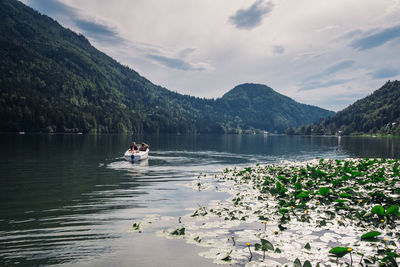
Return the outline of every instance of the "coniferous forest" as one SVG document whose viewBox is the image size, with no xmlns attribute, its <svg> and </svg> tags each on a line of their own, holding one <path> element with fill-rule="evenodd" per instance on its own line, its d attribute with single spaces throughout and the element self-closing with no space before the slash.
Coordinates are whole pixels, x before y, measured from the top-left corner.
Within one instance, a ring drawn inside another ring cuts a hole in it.
<svg viewBox="0 0 400 267">
<path fill-rule="evenodd" d="M 35 11 L 16 0 L 1 0 L 0 5 L 0 15 L 2 19 L 0 26 L 0 132 L 68 132 L 101 133 L 145 132 L 158 133 L 237 133 L 264 130 L 281 133 L 291 126 L 295 128 L 329 116 L 334 113 L 317 107 L 298 103 L 291 99 L 276 92 L 267 86 L 258 84 L 244 84 L 236 87 L 219 99 L 206 99 L 183 95 L 153 84 L 133 70 L 94 48 L 84 36 L 64 28 L 52 19 Z"/>
<path fill-rule="evenodd" d="M 400 81 L 388 81 L 385 85 L 368 96 L 357 101 L 348 107 L 329 118 L 321 120 L 313 124 L 303 126 L 297 129 L 290 128 L 286 130 L 286 133 L 291 134 L 316 135 L 336 135 L 334 134 L 345 135 L 378 134 L 383 135 L 400 135 Z"/>
</svg>

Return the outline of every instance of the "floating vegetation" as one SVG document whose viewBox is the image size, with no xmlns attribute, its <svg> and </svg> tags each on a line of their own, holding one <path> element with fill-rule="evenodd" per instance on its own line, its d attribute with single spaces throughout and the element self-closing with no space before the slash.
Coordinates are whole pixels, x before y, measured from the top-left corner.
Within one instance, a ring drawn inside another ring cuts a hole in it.
<svg viewBox="0 0 400 267">
<path fill-rule="evenodd" d="M 178 228 L 171 232 L 170 234 L 174 236 L 180 236 L 185 235 L 185 227 L 180 227 L 182 228 Z"/>
<path fill-rule="evenodd" d="M 213 259 L 214 263 L 256 266 L 303 266 L 348 265 L 397 266 L 399 261 L 400 225 L 399 203 L 400 189 L 400 160 L 382 159 L 362 159 L 328 160 L 321 159 L 305 162 L 285 162 L 269 165 L 258 165 L 254 167 L 226 169 L 212 180 L 202 176 L 190 185 L 193 189 L 204 188 L 215 188 L 219 191 L 229 193 L 230 197 L 225 200 L 213 200 L 207 206 L 201 206 L 190 213 L 182 217 L 182 223 L 174 230 L 164 231 L 164 236 L 178 235 L 189 243 L 208 248 L 208 251 L 199 254 L 206 258 Z M 213 186 L 218 182 L 218 187 Z"/>
<path fill-rule="evenodd" d="M 232 252 L 232 250 L 230 250 L 230 251 L 226 256 L 221 259 L 221 260 L 226 262 L 230 262 L 232 259 L 230 256 L 230 255 Z"/>
<path fill-rule="evenodd" d="M 302 265 L 300 260 L 297 258 L 296 258 L 294 262 L 294 267 L 309 267 L 313 266 L 311 264 L 308 260 L 305 261 L 303 265 Z"/>
<path fill-rule="evenodd" d="M 132 228 L 134 230 L 139 230 L 140 228 L 140 223 L 133 223 Z"/>
<path fill-rule="evenodd" d="M 363 234 L 361 237 L 362 240 L 376 240 L 376 237 L 380 235 L 381 235 L 381 233 L 377 231 L 370 231 L 370 232 Z"/>
<path fill-rule="evenodd" d="M 142 233 L 142 230 L 148 227 L 154 222 L 160 220 L 160 216 L 158 215 L 148 215 L 140 222 L 135 222 L 133 223 L 131 228 L 128 229 L 128 232 L 131 232 Z"/>
<path fill-rule="evenodd" d="M 330 253 L 337 257 L 342 257 L 348 253 L 349 253 L 353 250 L 351 248 L 345 247 L 336 247 L 332 248 L 329 252 Z"/>
<path fill-rule="evenodd" d="M 256 250 L 260 250 L 260 248 L 263 252 L 263 262 L 265 259 L 265 252 L 269 250 L 274 251 L 274 247 L 268 240 L 262 239 L 261 240 L 260 239 L 261 243 L 262 244 L 257 243 L 255 244 L 255 248 Z"/>
</svg>

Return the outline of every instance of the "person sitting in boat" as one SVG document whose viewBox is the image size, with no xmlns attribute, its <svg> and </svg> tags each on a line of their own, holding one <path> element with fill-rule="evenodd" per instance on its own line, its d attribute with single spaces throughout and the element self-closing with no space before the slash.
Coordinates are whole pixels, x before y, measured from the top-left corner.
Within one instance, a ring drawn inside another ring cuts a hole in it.
<svg viewBox="0 0 400 267">
<path fill-rule="evenodd" d="M 133 141 L 131 146 L 130 147 L 131 152 L 133 153 L 134 151 L 138 151 L 138 148 L 135 142 Z"/>
<path fill-rule="evenodd" d="M 145 151 L 150 147 L 148 145 L 143 142 L 141 144 L 140 151 Z"/>
</svg>

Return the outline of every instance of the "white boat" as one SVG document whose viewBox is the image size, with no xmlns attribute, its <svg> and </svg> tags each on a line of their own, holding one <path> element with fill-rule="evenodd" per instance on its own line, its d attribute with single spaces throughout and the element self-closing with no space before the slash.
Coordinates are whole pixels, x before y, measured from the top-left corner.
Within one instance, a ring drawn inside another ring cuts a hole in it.
<svg viewBox="0 0 400 267">
<path fill-rule="evenodd" d="M 125 160 L 130 161 L 139 161 L 148 158 L 149 148 L 145 150 L 147 151 L 141 151 L 137 150 L 132 152 L 130 149 L 127 150 L 124 155 Z"/>
</svg>

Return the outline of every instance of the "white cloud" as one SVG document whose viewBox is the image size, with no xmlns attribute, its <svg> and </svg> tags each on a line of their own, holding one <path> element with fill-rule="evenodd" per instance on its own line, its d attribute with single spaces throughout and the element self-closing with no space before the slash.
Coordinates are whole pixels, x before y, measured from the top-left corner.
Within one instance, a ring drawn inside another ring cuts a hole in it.
<svg viewBox="0 0 400 267">
<path fill-rule="evenodd" d="M 145 0 L 120 0 L 116 1 L 98 0 L 23 0 L 29 5 L 59 21 L 63 25 L 86 35 L 97 48 L 134 69 L 150 80 L 171 90 L 202 97 L 219 97 L 238 84 L 246 82 L 263 83 L 282 93 L 302 102 L 336 110 L 343 108 L 359 97 L 365 96 L 384 84 L 388 76 L 392 79 L 399 78 L 398 69 L 400 58 L 392 56 L 398 53 L 400 44 L 397 40 L 399 0 L 352 0 L 342 1 L 298 0 L 294 1 L 240 0 L 175 0 L 167 1 Z"/>
</svg>

